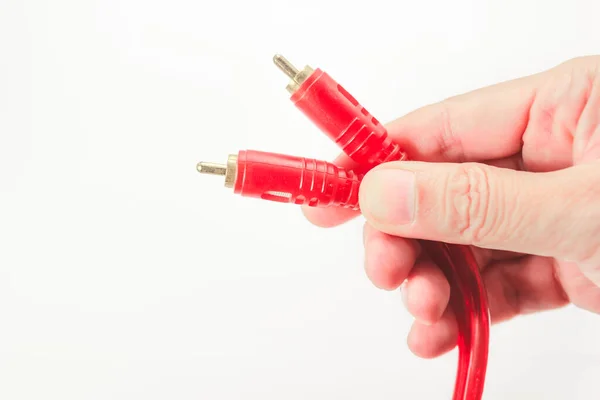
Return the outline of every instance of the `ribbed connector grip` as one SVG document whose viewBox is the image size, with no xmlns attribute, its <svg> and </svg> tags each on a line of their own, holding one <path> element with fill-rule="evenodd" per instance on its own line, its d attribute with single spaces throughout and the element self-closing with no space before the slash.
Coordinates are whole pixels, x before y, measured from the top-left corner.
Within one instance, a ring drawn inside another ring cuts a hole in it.
<svg viewBox="0 0 600 400">
<path fill-rule="evenodd" d="M 241 150 L 238 155 L 234 192 L 243 196 L 258 198 L 285 203 L 306 204 L 313 207 L 320 207 L 335 206 L 352 209 L 358 209 L 358 196 L 360 181 L 358 176 L 354 173 L 327 162 L 318 160 L 273 153 L 250 150 Z"/>
<path fill-rule="evenodd" d="M 317 68 L 300 86 L 291 97 L 292 102 L 321 130 L 361 167 L 358 173 L 365 173 L 376 165 L 390 161 L 403 160 L 405 156 L 400 147 L 389 138 L 386 128 L 362 106 L 358 103 L 356 99 L 326 73 Z"/>
</svg>

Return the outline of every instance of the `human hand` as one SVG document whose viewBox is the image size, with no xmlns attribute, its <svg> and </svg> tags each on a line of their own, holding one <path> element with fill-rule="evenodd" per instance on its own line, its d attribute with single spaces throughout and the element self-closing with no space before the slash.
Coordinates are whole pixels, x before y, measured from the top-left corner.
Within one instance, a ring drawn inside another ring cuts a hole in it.
<svg viewBox="0 0 600 400">
<path fill-rule="evenodd" d="M 415 320 L 408 337 L 408 345 L 415 354 L 427 358 L 441 355 L 456 346 L 458 327 L 448 306 L 450 287 L 443 274 L 421 250 L 414 238 L 471 245 L 481 268 L 488 294 L 492 323 L 508 320 L 518 315 L 558 308 L 570 303 L 600 314 L 600 55 L 575 59 L 542 73 L 478 90 L 419 109 L 389 124 L 388 132 L 416 162 L 392 162 L 378 166 L 365 176 L 360 189 L 361 210 L 366 220 L 364 235 L 366 273 L 376 286 L 389 291 L 401 287 L 405 304 Z M 304 213 L 311 222 L 326 227 L 338 225 L 356 216 L 353 211 L 304 208 Z M 341 166 L 353 167 L 346 155 L 336 160 Z"/>
</svg>

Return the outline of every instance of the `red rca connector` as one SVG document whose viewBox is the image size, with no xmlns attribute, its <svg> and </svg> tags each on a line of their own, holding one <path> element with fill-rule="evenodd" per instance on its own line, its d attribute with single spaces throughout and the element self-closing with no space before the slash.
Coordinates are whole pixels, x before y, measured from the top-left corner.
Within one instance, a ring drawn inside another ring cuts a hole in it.
<svg viewBox="0 0 600 400">
<path fill-rule="evenodd" d="M 343 150 L 358 166 L 351 171 L 324 161 L 256 151 L 240 151 L 238 155 L 230 155 L 226 164 L 200 162 L 197 167 L 199 172 L 225 176 L 225 186 L 235 189 L 236 194 L 274 201 L 307 205 L 315 207 L 341 207 L 359 210 L 358 192 L 361 177 L 372 168 L 384 162 L 409 160 L 399 145 L 391 140 L 384 126 L 363 107 L 340 85 L 321 69 L 314 70 L 308 66 L 299 71 L 281 55 L 275 55 L 274 62 L 290 79 L 287 89 L 291 94 L 291 100 L 305 115 Z M 489 335 L 489 312 L 485 289 L 476 261 L 469 247 L 426 241 L 419 241 L 424 250 L 444 273 L 451 285 L 451 302 L 459 327 L 458 349 L 459 357 L 453 400 L 480 400 L 482 396 L 487 366 Z"/>
<path fill-rule="evenodd" d="M 353 160 L 358 164 L 359 173 L 364 173 L 378 164 L 390 161 L 400 161 L 406 159 L 406 154 L 401 150 L 400 146 L 389 138 L 386 128 L 374 117 L 346 90 L 326 73 L 320 69 L 313 70 L 310 66 L 306 66 L 301 70 L 296 69 L 290 62 L 280 55 L 276 55 L 273 60 L 276 65 L 291 79 L 286 88 L 291 94 L 291 100 L 300 111 L 305 115 L 323 132 L 333 141 Z"/>
<path fill-rule="evenodd" d="M 344 169 L 329 162 L 287 155 L 250 150 L 242 150 L 236 155 L 229 155 L 226 165 L 206 162 L 197 163 L 198 172 L 225 176 L 225 187 L 233 188 L 234 193 L 244 196 L 285 203 L 304 204 L 314 207 L 323 207 L 334 206 L 358 210 L 358 199 L 359 179 L 355 173 Z"/>
</svg>

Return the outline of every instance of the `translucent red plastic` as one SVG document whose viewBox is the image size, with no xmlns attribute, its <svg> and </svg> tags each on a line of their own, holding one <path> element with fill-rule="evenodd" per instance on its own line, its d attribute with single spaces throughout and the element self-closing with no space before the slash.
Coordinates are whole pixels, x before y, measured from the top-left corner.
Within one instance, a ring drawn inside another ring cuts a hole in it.
<svg viewBox="0 0 600 400">
<path fill-rule="evenodd" d="M 384 126 L 363 107 L 358 103 L 354 97 L 322 70 L 316 69 L 301 85 L 291 98 L 295 105 L 323 132 L 360 166 L 362 173 L 365 169 L 390 160 L 402 160 L 406 156 L 396 144 L 390 139 Z"/>
<path fill-rule="evenodd" d="M 354 209 L 358 209 L 358 194 L 360 181 L 355 173 L 328 162 L 312 159 L 281 154 L 263 152 L 251 150 L 241 150 L 238 155 L 234 193 L 249 197 L 254 197 L 272 201 L 287 203 L 304 204 L 315 207 L 328 207 L 333 206 Z"/>
<path fill-rule="evenodd" d="M 490 322 L 486 293 L 477 263 L 469 247 L 426 241 L 421 241 L 423 248 L 443 271 L 451 285 L 451 306 L 456 316 L 459 328 L 458 348 L 459 357 L 453 400 L 480 400 L 483 393 L 487 366 Z M 409 158 L 396 143 L 391 140 L 384 126 L 363 107 L 340 85 L 321 69 L 316 69 L 300 86 L 291 98 L 295 105 L 299 109 L 330 138 L 354 161 L 359 165 L 354 171 L 361 176 L 374 167 L 384 162 L 405 160 Z"/>
</svg>

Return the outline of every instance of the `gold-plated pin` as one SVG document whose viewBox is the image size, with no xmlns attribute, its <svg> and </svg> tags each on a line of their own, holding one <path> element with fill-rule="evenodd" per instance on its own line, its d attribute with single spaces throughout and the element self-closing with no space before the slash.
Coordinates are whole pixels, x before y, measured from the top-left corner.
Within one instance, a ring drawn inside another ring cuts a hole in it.
<svg viewBox="0 0 600 400">
<path fill-rule="evenodd" d="M 287 75 L 290 79 L 294 80 L 299 73 L 298 69 L 283 56 L 279 54 L 277 54 L 272 58 L 276 66 Z"/>
<path fill-rule="evenodd" d="M 197 168 L 198 172 L 206 174 L 219 175 L 225 176 L 226 174 L 227 166 L 223 164 L 220 164 L 208 162 L 200 162 L 197 164 Z"/>
<path fill-rule="evenodd" d="M 210 162 L 199 162 L 197 165 L 197 170 L 199 173 L 206 174 L 224 176 L 225 178 L 225 186 L 229 188 L 233 188 L 235 182 L 237 171 L 237 155 L 229 155 L 228 159 L 226 164 L 222 164 Z"/>
<path fill-rule="evenodd" d="M 277 53 L 273 58 L 274 64 L 290 78 L 290 82 L 286 88 L 290 93 L 294 93 L 307 78 L 313 73 L 313 69 L 309 66 L 305 66 L 302 70 L 299 70 L 290 62 L 283 56 Z"/>
</svg>

